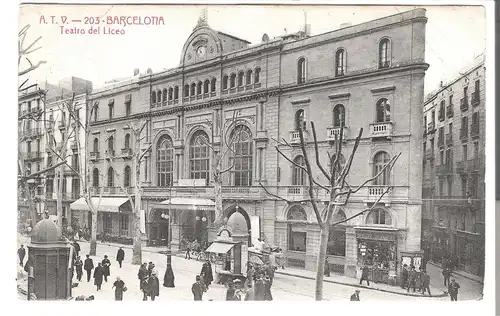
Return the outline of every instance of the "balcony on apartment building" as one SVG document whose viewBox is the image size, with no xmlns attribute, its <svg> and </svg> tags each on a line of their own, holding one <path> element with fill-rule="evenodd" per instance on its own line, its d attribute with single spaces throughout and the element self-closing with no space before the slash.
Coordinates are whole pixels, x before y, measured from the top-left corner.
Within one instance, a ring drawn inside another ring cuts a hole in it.
<svg viewBox="0 0 500 316">
<path fill-rule="evenodd" d="M 62 194 L 62 200 L 67 201 L 74 201 L 79 199 L 80 197 L 80 193 L 78 192 L 67 192 Z"/>
<path fill-rule="evenodd" d="M 294 130 L 289 132 L 289 139 L 291 144 L 295 144 L 296 145 L 300 144 L 300 134 L 298 130 Z M 306 143 L 308 139 L 308 135 L 307 131 L 303 130 L 303 134 L 304 140 Z"/>
<path fill-rule="evenodd" d="M 429 122 L 427 125 L 427 132 L 428 134 L 433 133 L 434 133 L 436 129 L 435 126 L 435 122 Z"/>
<path fill-rule="evenodd" d="M 430 160 L 434 159 L 434 149 L 426 149 L 425 154 L 425 159 Z"/>
<path fill-rule="evenodd" d="M 469 101 L 467 96 L 464 96 L 464 97 L 460 99 L 460 107 L 461 111 L 465 111 L 468 110 L 469 102 L 467 101 Z"/>
<path fill-rule="evenodd" d="M 479 127 L 479 123 L 473 123 L 471 126 L 471 136 L 472 138 L 479 137 L 480 130 Z"/>
<path fill-rule="evenodd" d="M 106 158 L 108 159 L 114 157 L 115 157 L 115 151 L 114 149 L 110 149 L 108 148 L 105 153 L 106 154 Z"/>
<path fill-rule="evenodd" d="M 447 163 L 445 164 L 436 166 L 436 174 L 439 175 L 449 175 L 453 174 L 453 164 L 451 163 Z"/>
<path fill-rule="evenodd" d="M 468 128 L 461 128 L 460 131 L 460 140 L 467 140 L 468 138 Z"/>
<path fill-rule="evenodd" d="M 471 94 L 471 102 L 472 106 L 477 106 L 480 102 L 480 96 L 479 91 L 476 91 Z"/>
<path fill-rule="evenodd" d="M 452 133 L 447 133 L 445 137 L 445 142 L 447 146 L 449 146 L 453 145 L 453 139 L 452 135 L 453 137 Z"/>
<path fill-rule="evenodd" d="M 467 207 L 472 207 L 477 204 L 480 203 L 480 199 L 473 195 L 467 196 L 468 195 L 456 196 L 448 195 L 444 195 L 442 196 L 435 196 L 433 199 L 436 206 L 444 206 Z"/>
<path fill-rule="evenodd" d="M 383 122 L 381 123 L 374 123 L 370 124 L 370 134 L 372 138 L 381 138 L 385 137 L 390 138 L 393 134 L 393 123 L 391 122 Z"/>
<path fill-rule="evenodd" d="M 42 132 L 41 128 L 29 128 L 24 131 L 23 136 L 27 138 L 33 137 L 37 137 L 42 135 Z"/>
<path fill-rule="evenodd" d="M 121 154 L 122 158 L 127 159 L 131 159 L 132 157 L 132 149 L 130 148 L 124 148 L 122 149 L 121 150 Z"/>
<path fill-rule="evenodd" d="M 172 187 L 145 187 L 144 190 L 143 196 L 148 197 L 154 197 L 167 199 L 171 195 L 177 197 L 191 197 L 195 196 L 199 198 L 206 198 L 213 199 L 215 194 L 213 186 L 179 186 L 175 185 Z M 227 186 L 223 186 L 221 190 L 223 198 L 230 199 L 239 199 L 243 200 L 246 199 L 259 200 L 266 196 L 266 194 L 260 186 L 243 187 Z M 270 192 L 274 192 L 272 187 L 269 187 Z"/>
<path fill-rule="evenodd" d="M 340 138 L 340 134 L 341 128 L 339 127 L 330 127 L 332 128 L 327 128 L 327 140 L 330 141 L 335 141 L 336 137 L 338 139 Z M 347 133 L 347 129 L 345 126 L 342 133 L 343 140 L 347 139 L 348 134 Z"/>
<path fill-rule="evenodd" d="M 24 153 L 24 160 L 33 160 L 42 159 L 42 157 L 41 152 L 37 151 L 33 152 L 30 152 Z"/>
<path fill-rule="evenodd" d="M 445 145 L 445 139 L 444 135 L 439 135 L 438 140 L 438 147 L 441 147 Z"/>
<path fill-rule="evenodd" d="M 439 110 L 438 115 L 438 120 L 440 121 L 444 121 L 445 119 L 445 112 L 444 108 L 441 110 Z"/>
<path fill-rule="evenodd" d="M 453 117 L 454 113 L 453 104 L 448 104 L 450 105 L 446 106 L 446 115 L 448 118 Z"/>
<path fill-rule="evenodd" d="M 91 161 L 95 161 L 99 159 L 100 157 L 100 153 L 98 152 L 90 152 L 89 157 L 89 158 Z"/>
</svg>

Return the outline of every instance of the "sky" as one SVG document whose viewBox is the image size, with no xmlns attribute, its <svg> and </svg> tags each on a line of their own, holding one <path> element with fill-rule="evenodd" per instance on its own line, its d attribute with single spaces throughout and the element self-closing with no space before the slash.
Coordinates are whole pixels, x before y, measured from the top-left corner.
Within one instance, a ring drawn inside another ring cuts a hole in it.
<svg viewBox="0 0 500 316">
<path fill-rule="evenodd" d="M 33 64 L 42 59 L 47 62 L 30 74 L 30 82 L 45 81 L 56 83 L 66 77 L 74 76 L 92 81 L 94 88 L 101 87 L 106 81 L 132 76 L 135 67 L 143 73 L 150 67 L 154 72 L 179 66 L 182 47 L 196 25 L 201 9 L 207 8 L 208 22 L 211 28 L 245 39 L 254 44 L 260 43 L 264 32 L 271 38 L 302 30 L 307 15 L 307 23 L 311 25 L 311 36 L 338 29 L 342 23 L 357 24 L 416 8 L 412 6 L 283 6 L 246 6 L 146 5 L 23 5 L 20 11 L 20 27 L 30 24 L 25 43 L 30 43 L 38 37 L 42 37 L 37 43 L 41 48 L 30 55 Z M 431 65 L 426 74 L 425 89 L 426 94 L 438 87 L 441 81 L 449 81 L 465 66 L 486 49 L 486 24 L 484 8 L 480 6 L 428 6 L 426 15 L 428 19 L 426 30 L 426 62 Z M 51 24 L 51 16 L 55 16 L 55 21 L 61 21 L 63 15 L 69 20 L 82 19 L 82 23 L 68 24 L 67 29 L 80 28 L 88 30 L 91 26 L 82 24 L 85 17 L 131 16 L 150 16 L 163 17 L 164 25 L 131 25 L 118 27 L 126 32 L 122 35 L 61 34 L 61 24 Z M 28 67 L 27 61 L 22 61 L 20 68 Z M 42 14 L 47 24 L 43 23 Z"/>
</svg>

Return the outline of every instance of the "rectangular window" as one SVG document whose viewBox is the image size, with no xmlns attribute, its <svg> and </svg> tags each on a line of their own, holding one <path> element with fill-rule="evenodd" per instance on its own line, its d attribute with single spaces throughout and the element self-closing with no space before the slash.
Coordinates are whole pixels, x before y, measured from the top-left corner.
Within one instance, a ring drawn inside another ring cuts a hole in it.
<svg viewBox="0 0 500 316">
<path fill-rule="evenodd" d="M 439 179 L 439 194 L 440 196 L 444 196 L 444 181 L 443 179 Z"/>
<path fill-rule="evenodd" d="M 467 98 L 468 96 L 468 87 L 464 87 L 463 90 L 464 94 L 464 98 Z"/>
<path fill-rule="evenodd" d="M 440 152 L 440 165 L 444 165 L 444 152 L 442 149 Z"/>
<path fill-rule="evenodd" d="M 127 214 L 121 214 L 120 217 L 120 235 L 128 235 L 129 229 L 129 215 Z"/>
<path fill-rule="evenodd" d="M 452 165 L 453 163 L 453 153 L 452 149 L 447 149 L 446 152 L 446 165 Z"/>
<path fill-rule="evenodd" d="M 468 157 L 468 151 L 467 144 L 463 144 L 465 145 L 462 145 L 462 161 L 467 161 Z"/>
<path fill-rule="evenodd" d="M 476 94 L 479 92 L 480 88 L 480 80 L 476 80 L 475 83 L 475 90 Z"/>
<path fill-rule="evenodd" d="M 475 142 L 473 143 L 474 149 L 473 148 L 474 152 L 474 158 L 477 158 L 475 159 L 479 158 L 479 142 Z"/>
<path fill-rule="evenodd" d="M 435 114 L 435 110 L 433 110 L 432 113 L 432 118 L 431 116 L 432 123 L 436 124 L 435 123 L 435 119 L 436 115 Z"/>
<path fill-rule="evenodd" d="M 451 134 L 453 133 L 453 123 L 449 123 L 448 128 L 448 133 Z"/>
<path fill-rule="evenodd" d="M 453 192 L 453 179 L 451 176 L 447 178 L 447 192 L 449 197 L 451 197 Z"/>
<path fill-rule="evenodd" d="M 129 102 L 125 103 L 126 110 L 126 114 L 124 115 L 129 116 L 131 115 L 131 104 L 132 103 Z"/>
<path fill-rule="evenodd" d="M 307 234 L 308 233 L 304 232 L 295 231 L 294 224 L 289 223 L 288 226 L 288 250 L 292 251 L 305 252 L 306 252 L 306 240 Z"/>
<path fill-rule="evenodd" d="M 451 107 L 453 104 L 453 95 L 450 95 L 449 98 L 449 106 Z"/>
<path fill-rule="evenodd" d="M 100 214 L 102 214 L 103 224 L 103 228 L 105 233 L 107 234 L 111 234 L 112 232 L 112 214 L 107 212 L 104 212 Z"/>
<path fill-rule="evenodd" d="M 468 188 L 467 187 L 467 178 L 463 177 L 462 176 L 461 183 L 461 194 L 463 198 L 467 197 L 467 192 Z"/>
</svg>

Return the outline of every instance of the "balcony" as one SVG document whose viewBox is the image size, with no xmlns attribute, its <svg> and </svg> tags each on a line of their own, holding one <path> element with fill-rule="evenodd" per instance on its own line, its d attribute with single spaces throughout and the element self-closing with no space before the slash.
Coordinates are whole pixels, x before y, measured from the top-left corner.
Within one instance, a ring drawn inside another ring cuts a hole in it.
<svg viewBox="0 0 500 316">
<path fill-rule="evenodd" d="M 471 98 L 471 102 L 472 106 L 477 106 L 480 102 L 480 96 L 479 91 L 476 91 L 472 93 Z"/>
<path fill-rule="evenodd" d="M 476 123 L 471 125 L 471 137 L 474 138 L 479 137 L 479 123 Z"/>
<path fill-rule="evenodd" d="M 335 138 L 339 139 L 340 137 L 340 132 L 341 128 L 339 127 L 334 127 L 332 128 L 327 128 L 327 140 L 331 141 L 335 141 Z M 348 128 L 344 127 L 343 133 L 343 137 L 342 135 L 344 142 L 347 138 L 347 129 Z"/>
<path fill-rule="evenodd" d="M 260 82 L 256 82 L 255 84 L 254 82 L 254 88 L 260 88 L 261 87 L 261 83 Z"/>
<path fill-rule="evenodd" d="M 483 172 L 484 164 L 484 159 L 482 158 L 474 158 L 467 161 L 467 171 L 470 173 L 481 173 Z"/>
<path fill-rule="evenodd" d="M 425 159 L 429 160 L 433 160 L 434 158 L 434 150 L 432 149 L 427 149 L 425 152 Z"/>
<path fill-rule="evenodd" d="M 74 201 L 80 198 L 80 193 L 72 192 L 68 192 L 70 193 L 63 193 L 62 195 L 62 199 L 65 201 Z"/>
<path fill-rule="evenodd" d="M 445 139 L 443 135 L 439 135 L 438 140 L 438 147 L 440 147 L 444 146 L 445 142 Z"/>
<path fill-rule="evenodd" d="M 120 187 L 103 187 L 103 194 L 116 194 L 120 192 Z"/>
<path fill-rule="evenodd" d="M 449 163 L 450 164 L 446 164 L 437 166 L 436 171 L 437 174 L 440 175 L 449 175 L 453 174 L 453 164 Z"/>
<path fill-rule="evenodd" d="M 391 196 L 392 190 L 393 189 L 386 185 L 374 185 L 372 186 L 368 186 L 367 189 L 367 201 L 370 201 L 375 202 L 379 199 L 382 194 L 387 191 L 387 193 L 382 197 L 381 202 L 387 202 Z"/>
<path fill-rule="evenodd" d="M 24 154 L 24 159 L 27 160 L 34 160 L 41 159 L 42 157 L 41 152 L 37 151 L 35 152 L 28 152 Z"/>
<path fill-rule="evenodd" d="M 436 128 L 435 130 L 435 122 L 429 122 L 427 125 L 427 133 L 431 133 L 435 132 Z"/>
<path fill-rule="evenodd" d="M 93 195 L 99 195 L 101 193 L 101 189 L 103 188 L 99 187 L 90 187 L 90 194 Z"/>
<path fill-rule="evenodd" d="M 290 186 L 286 187 L 279 187 L 278 194 L 280 196 L 281 196 L 290 201 L 301 201 L 309 198 L 308 187 L 306 186 Z"/>
<path fill-rule="evenodd" d="M 236 87 L 233 87 L 229 89 L 230 94 L 231 93 L 235 93 L 236 91 Z"/>
<path fill-rule="evenodd" d="M 89 158 L 91 161 L 95 161 L 99 159 L 100 157 L 100 153 L 98 152 L 90 152 Z"/>
<path fill-rule="evenodd" d="M 382 123 L 376 123 L 370 124 L 370 134 L 372 138 L 381 138 L 385 137 L 389 138 L 392 136 L 393 132 L 393 123 L 391 122 L 386 122 Z"/>
<path fill-rule="evenodd" d="M 244 87 L 242 86 L 238 86 L 237 89 L 238 92 L 240 92 L 244 91 Z"/>
<path fill-rule="evenodd" d="M 179 103 L 179 99 L 174 99 L 173 102 L 174 104 L 178 104 Z"/>
<path fill-rule="evenodd" d="M 122 158 L 127 159 L 131 159 L 132 157 L 132 149 L 130 148 L 124 148 L 122 149 L 121 150 L 121 154 Z"/>
<path fill-rule="evenodd" d="M 223 95 L 228 94 L 228 89 L 227 88 L 223 90 L 222 93 Z"/>
<path fill-rule="evenodd" d="M 461 111 L 465 111 L 468 110 L 469 102 L 468 103 L 468 98 L 466 95 L 464 98 L 460 99 L 460 107 Z"/>
<path fill-rule="evenodd" d="M 300 144 L 300 134 L 298 130 L 294 131 L 291 131 L 290 133 L 289 140 L 290 138 L 290 143 L 293 144 L 297 145 Z M 304 142 L 307 142 L 307 132 L 305 131 L 303 131 Z"/>
<path fill-rule="evenodd" d="M 472 201 L 466 197 L 462 196 L 438 196 L 434 197 L 434 202 L 436 206 L 457 206 L 459 207 L 470 206 Z"/>
<path fill-rule="evenodd" d="M 444 107 L 442 111 L 441 109 L 438 113 L 438 120 L 440 121 L 444 121 L 445 117 L 445 112 Z"/>
<path fill-rule="evenodd" d="M 453 137 L 452 133 L 448 133 L 447 135 L 446 133 L 445 141 L 447 146 L 449 146 L 453 145 L 453 139 L 452 135 Z"/>
<path fill-rule="evenodd" d="M 246 91 L 251 90 L 253 89 L 253 85 L 251 84 L 247 84 L 245 87 L 245 89 Z"/>
<path fill-rule="evenodd" d="M 464 128 L 460 129 L 460 140 L 467 140 L 468 138 L 468 129 L 462 129 Z"/>
<path fill-rule="evenodd" d="M 223 187 L 222 190 L 222 196 L 225 198 L 240 198 L 244 199 L 248 197 L 251 198 L 259 199 L 263 197 L 262 190 L 260 187 Z"/>
<path fill-rule="evenodd" d="M 109 149 L 107 150 L 106 151 L 106 157 L 109 158 L 115 157 L 115 150 L 113 149 Z"/>
<path fill-rule="evenodd" d="M 453 104 L 451 104 L 447 106 L 446 109 L 446 115 L 448 118 L 453 117 L 454 113 L 453 106 Z"/>
</svg>

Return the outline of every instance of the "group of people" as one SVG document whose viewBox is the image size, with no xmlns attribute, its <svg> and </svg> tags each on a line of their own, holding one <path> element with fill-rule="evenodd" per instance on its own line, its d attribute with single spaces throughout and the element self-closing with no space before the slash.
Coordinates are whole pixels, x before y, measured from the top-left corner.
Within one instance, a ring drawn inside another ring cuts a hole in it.
<svg viewBox="0 0 500 316">
<path fill-rule="evenodd" d="M 457 301 L 460 285 L 457 283 L 455 279 L 451 277 L 452 274 L 452 270 L 456 267 L 458 260 L 459 259 L 455 256 L 448 259 L 448 258 L 443 257 L 442 264 L 442 273 L 443 277 L 444 285 L 448 287 L 448 293 L 450 296 L 451 301 Z M 450 281 L 450 277 L 451 279 L 451 283 Z"/>
<path fill-rule="evenodd" d="M 422 267 L 420 267 L 420 271 L 416 271 L 416 269 L 414 265 L 409 266 L 404 263 L 402 271 L 402 277 L 401 288 L 406 288 L 408 293 L 412 289 L 414 294 L 417 291 L 424 295 L 426 290 L 430 297 L 431 294 L 430 287 L 430 276 L 425 269 L 421 271 Z"/>
<path fill-rule="evenodd" d="M 158 270 L 153 262 L 149 262 L 148 264 L 144 263 L 140 266 L 138 273 L 138 277 L 140 285 L 140 289 L 143 294 L 143 300 L 147 301 L 149 297 L 151 301 L 154 301 L 156 297 L 159 297 L 159 287 Z M 164 287 L 175 288 L 175 279 L 171 263 L 169 262 L 165 273 L 163 285 Z"/>
</svg>

